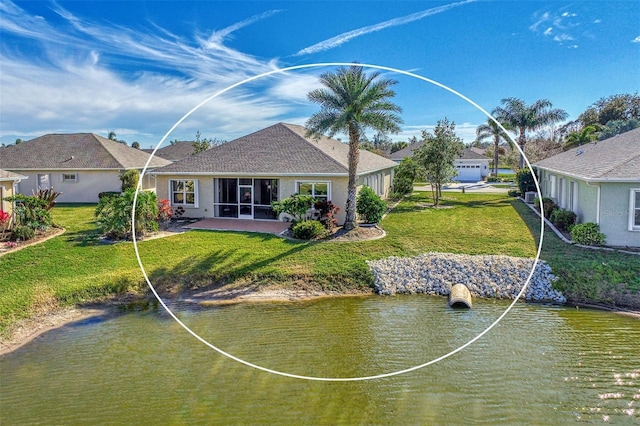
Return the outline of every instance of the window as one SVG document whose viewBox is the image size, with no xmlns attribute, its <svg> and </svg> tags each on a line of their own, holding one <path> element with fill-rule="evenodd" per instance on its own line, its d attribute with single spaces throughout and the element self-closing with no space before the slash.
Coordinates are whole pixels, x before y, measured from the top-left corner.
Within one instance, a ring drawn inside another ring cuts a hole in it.
<svg viewBox="0 0 640 426">
<path fill-rule="evenodd" d="M 314 198 L 320 200 L 329 200 L 329 190 L 330 186 L 329 182 L 297 182 L 297 192 L 302 195 L 310 195 Z"/>
<path fill-rule="evenodd" d="M 629 226 L 629 231 L 640 231 L 640 188 L 630 189 L 630 203 Z"/>
<path fill-rule="evenodd" d="M 556 176 L 554 175 L 550 175 L 549 178 L 550 190 L 549 192 L 550 198 L 555 199 L 556 199 L 557 191 L 556 180 Z"/>
<path fill-rule="evenodd" d="M 198 193 L 197 188 L 198 180 L 169 180 L 169 192 L 172 206 L 179 206 L 198 207 Z"/>
<path fill-rule="evenodd" d="M 62 182 L 77 182 L 78 178 L 77 174 L 75 173 L 65 173 L 63 174 L 62 175 Z"/>
</svg>

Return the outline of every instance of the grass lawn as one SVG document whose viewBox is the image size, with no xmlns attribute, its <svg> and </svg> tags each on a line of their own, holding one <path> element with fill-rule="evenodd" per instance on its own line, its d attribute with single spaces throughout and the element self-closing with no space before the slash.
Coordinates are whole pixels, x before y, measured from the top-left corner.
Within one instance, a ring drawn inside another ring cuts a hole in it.
<svg viewBox="0 0 640 426">
<path fill-rule="evenodd" d="M 192 231 L 170 237 L 140 242 L 139 247 L 142 261 L 153 284 L 158 287 L 177 286 L 184 289 L 249 281 L 259 284 L 289 285 L 301 281 L 324 289 L 347 290 L 371 286 L 372 278 L 365 261 L 390 256 L 409 256 L 430 251 L 475 254 L 501 254 L 532 258 L 536 251 L 536 219 L 527 207 L 503 194 L 474 194 L 446 193 L 442 199 L 443 209 L 428 208 L 430 192 L 419 192 L 401 202 L 381 223 L 388 236 L 379 240 L 355 242 L 296 242 L 265 234 L 234 232 Z M 15 321 L 62 306 L 78 304 L 129 291 L 143 292 L 147 289 L 137 264 L 132 243 L 100 244 L 93 219 L 94 205 L 58 205 L 52 211 L 54 221 L 68 230 L 65 234 L 40 244 L 7 254 L 0 259 L 2 282 L 0 286 L 0 334 L 4 334 Z M 601 279 L 613 283 L 628 282 L 636 290 L 640 289 L 639 277 L 624 271 L 640 271 L 640 257 L 589 252 L 556 243 L 546 232 L 544 257 L 553 265 L 567 269 L 556 273 L 562 277 L 560 285 L 571 286 L 572 281 L 592 277 L 591 268 L 598 266 Z"/>
</svg>

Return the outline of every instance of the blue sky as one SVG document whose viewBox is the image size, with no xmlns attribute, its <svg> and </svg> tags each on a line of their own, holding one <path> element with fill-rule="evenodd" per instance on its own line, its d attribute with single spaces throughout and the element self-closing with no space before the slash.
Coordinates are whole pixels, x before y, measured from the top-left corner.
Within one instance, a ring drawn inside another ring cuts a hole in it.
<svg viewBox="0 0 640 426">
<path fill-rule="evenodd" d="M 143 147 L 155 146 L 167 131 L 192 108 L 226 86 L 275 69 L 314 63 L 358 62 L 409 71 L 456 90 L 490 112 L 504 97 L 518 97 L 529 103 L 546 97 L 574 119 L 598 98 L 620 93 L 634 93 L 640 90 L 640 2 L 631 1 L 290 1 L 101 1 L 15 2 L 0 0 L 0 142 L 13 143 L 17 137 L 26 140 L 48 133 L 92 132 L 106 136 L 110 130 L 128 142 L 139 141 Z M 167 139 L 193 139 L 197 129 L 205 136 L 229 140 L 281 121 L 302 124 L 318 107 L 306 100 L 306 94 L 318 85 L 317 76 L 336 67 L 319 67 L 280 73 L 237 87 L 209 102 L 182 122 Z M 403 140 L 433 126 L 445 116 L 456 123 L 459 136 L 472 142 L 476 127 L 487 119 L 477 108 L 441 88 L 401 74 L 381 70 L 382 76 L 397 79 L 395 102 L 403 108 L 404 129 L 392 139 Z"/>
</svg>

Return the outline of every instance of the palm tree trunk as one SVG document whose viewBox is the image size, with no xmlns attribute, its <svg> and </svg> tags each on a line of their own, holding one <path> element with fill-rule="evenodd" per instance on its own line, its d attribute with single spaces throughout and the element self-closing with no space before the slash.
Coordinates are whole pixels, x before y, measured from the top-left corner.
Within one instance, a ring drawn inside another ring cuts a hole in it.
<svg viewBox="0 0 640 426">
<path fill-rule="evenodd" d="M 499 157 L 498 153 L 499 145 L 499 137 L 497 134 L 494 138 L 494 177 L 496 177 L 497 179 L 498 173 L 498 165 Z"/>
<path fill-rule="evenodd" d="M 357 167 L 359 160 L 359 150 L 358 146 L 359 140 L 359 131 L 355 125 L 349 125 L 349 144 L 348 183 L 348 188 L 346 206 L 346 217 L 344 227 L 347 230 L 351 230 L 357 228 L 356 215 L 356 183 Z"/>
<path fill-rule="evenodd" d="M 518 143 L 522 151 L 521 155 L 520 153 L 520 157 L 519 166 L 520 170 L 524 169 L 524 152 L 526 141 L 525 130 L 524 128 L 520 128 L 519 134 Z"/>
</svg>

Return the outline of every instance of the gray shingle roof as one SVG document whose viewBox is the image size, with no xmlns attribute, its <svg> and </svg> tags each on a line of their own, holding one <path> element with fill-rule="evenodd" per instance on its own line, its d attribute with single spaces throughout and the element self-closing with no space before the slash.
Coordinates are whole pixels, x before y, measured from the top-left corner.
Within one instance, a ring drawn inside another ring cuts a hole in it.
<svg viewBox="0 0 640 426">
<path fill-rule="evenodd" d="M 173 162 L 181 160 L 193 154 L 195 149 L 194 142 L 190 141 L 179 141 L 175 143 L 161 148 L 157 150 L 155 155 L 161 158 L 169 160 Z M 148 153 L 152 153 L 154 149 L 144 149 L 142 150 Z"/>
<path fill-rule="evenodd" d="M 591 143 L 577 147 L 543 160 L 533 165 L 542 169 L 573 176 L 586 180 L 597 181 L 640 181 L 640 127 L 605 140 Z"/>
<path fill-rule="evenodd" d="M 143 168 L 150 155 L 145 152 L 91 133 L 77 133 L 75 134 L 51 134 L 43 136 L 15 145 L 0 148 L 0 168 L 11 170 L 93 169 L 120 169 Z M 154 157 L 149 167 L 158 167 L 170 164 L 170 161 L 158 157 Z"/>
<path fill-rule="evenodd" d="M 279 123 L 226 143 L 157 170 L 160 174 L 222 174 L 255 175 L 298 175 L 311 174 L 318 175 L 327 174 L 348 175 L 348 145 L 339 141 L 325 137 L 314 139 L 305 137 L 305 128 L 297 125 Z M 358 174 L 395 167 L 397 163 L 362 149 L 358 169 Z"/>
<path fill-rule="evenodd" d="M 424 142 L 417 142 L 406 147 L 391 154 L 390 157 L 392 160 L 399 161 L 407 157 L 412 157 L 417 149 L 423 146 Z M 465 147 L 461 155 L 456 158 L 460 159 L 473 160 L 475 159 L 480 160 L 488 160 L 488 157 L 473 151 L 474 150 Z"/>
<path fill-rule="evenodd" d="M 4 170 L 0 169 L 0 181 L 13 181 L 18 180 L 27 179 L 28 177 L 19 174 Z"/>
</svg>

